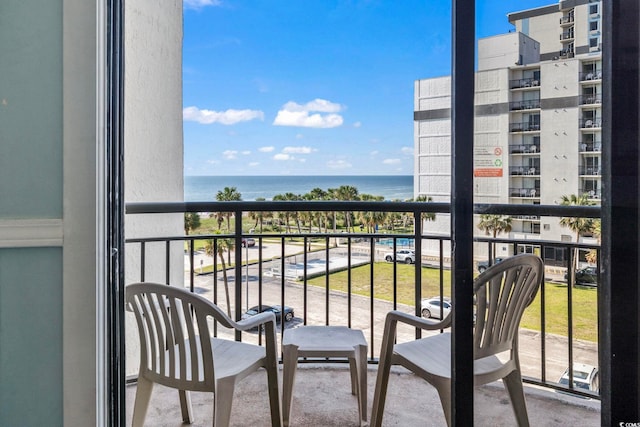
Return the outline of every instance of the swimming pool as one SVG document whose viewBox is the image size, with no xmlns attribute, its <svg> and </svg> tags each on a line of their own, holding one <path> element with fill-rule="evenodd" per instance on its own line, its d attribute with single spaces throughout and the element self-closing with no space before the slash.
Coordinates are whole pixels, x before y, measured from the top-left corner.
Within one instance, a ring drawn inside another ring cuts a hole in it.
<svg viewBox="0 0 640 427">
<path fill-rule="evenodd" d="M 414 239 L 406 238 L 399 238 L 395 239 L 397 243 L 396 242 L 397 247 L 408 247 L 406 246 L 413 247 L 414 245 Z M 393 247 L 393 238 L 383 238 L 385 239 L 380 239 L 377 243 L 381 245 L 392 247 Z"/>
</svg>

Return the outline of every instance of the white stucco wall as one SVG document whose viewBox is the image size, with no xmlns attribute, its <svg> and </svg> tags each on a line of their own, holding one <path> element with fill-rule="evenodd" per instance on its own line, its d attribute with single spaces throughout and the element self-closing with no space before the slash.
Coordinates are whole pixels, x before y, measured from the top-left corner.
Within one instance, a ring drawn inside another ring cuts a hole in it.
<svg viewBox="0 0 640 427">
<path fill-rule="evenodd" d="M 125 202 L 160 202 L 183 201 L 183 139 L 182 116 L 182 0 L 164 0 L 161 7 L 154 0 L 141 0 L 125 3 Z M 125 238 L 173 236 L 184 234 L 183 214 L 127 215 L 125 219 Z M 145 281 L 166 282 L 165 243 L 154 243 L 146 246 Z M 170 282 L 174 285 L 182 285 L 184 280 L 184 253 L 181 241 L 171 245 L 170 270 Z M 125 259 L 125 282 L 130 283 L 140 280 L 140 252 L 138 244 L 127 244 Z M 137 372 L 137 340 L 133 318 L 127 313 L 127 375 Z"/>
</svg>

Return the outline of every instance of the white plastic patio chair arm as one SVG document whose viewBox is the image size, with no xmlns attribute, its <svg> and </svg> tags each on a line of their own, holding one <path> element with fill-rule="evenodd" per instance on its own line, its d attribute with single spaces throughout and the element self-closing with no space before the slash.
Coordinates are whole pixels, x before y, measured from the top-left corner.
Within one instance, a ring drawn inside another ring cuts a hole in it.
<svg viewBox="0 0 640 427">
<path fill-rule="evenodd" d="M 254 316 L 251 316 L 238 322 L 233 322 L 235 323 L 234 328 L 243 331 L 247 331 L 255 328 L 263 324 L 271 322 L 275 324 L 276 320 L 275 314 L 272 312 L 264 312 L 258 314 Z"/>
<path fill-rule="evenodd" d="M 389 312 L 387 315 L 387 321 L 400 322 L 425 330 L 438 330 L 447 328 L 451 326 L 451 312 L 442 320 L 423 319 L 412 314 L 405 313 L 400 311 L 395 310 Z"/>
</svg>

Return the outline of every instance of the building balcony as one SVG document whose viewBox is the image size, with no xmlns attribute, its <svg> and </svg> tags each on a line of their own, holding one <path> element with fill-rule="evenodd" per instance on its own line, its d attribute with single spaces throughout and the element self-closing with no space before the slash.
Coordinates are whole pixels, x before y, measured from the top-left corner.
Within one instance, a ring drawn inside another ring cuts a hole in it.
<svg viewBox="0 0 640 427">
<path fill-rule="evenodd" d="M 520 154 L 535 155 L 540 153 L 540 148 L 539 144 L 509 144 L 509 154 Z"/>
<path fill-rule="evenodd" d="M 574 40 L 574 32 L 572 31 L 567 31 L 569 32 L 564 32 L 560 34 L 560 41 L 564 43 L 570 42 Z"/>
<path fill-rule="evenodd" d="M 598 81 L 601 80 L 602 76 L 602 72 L 601 68 L 596 70 L 589 71 L 587 72 L 583 72 L 579 74 L 579 78 L 581 82 L 588 82 L 596 80 Z"/>
<path fill-rule="evenodd" d="M 277 334 L 280 343 L 286 330 L 301 325 L 344 325 L 364 331 L 368 344 L 368 408 L 370 412 L 386 312 L 395 309 L 420 316 L 422 308 L 415 303 L 423 298 L 451 295 L 450 236 L 417 234 L 414 218 L 449 213 L 449 204 L 410 202 L 200 202 L 192 203 L 127 204 L 127 215 L 149 216 L 180 212 L 228 212 L 233 214 L 231 227 L 220 234 L 130 237 L 126 241 L 127 254 L 139 261 L 139 267 L 126 266 L 126 275 L 133 281 L 170 277 L 172 268 L 184 269 L 184 282 L 179 284 L 212 301 L 237 319 L 252 305 L 277 304 L 294 308 L 294 318 L 279 324 Z M 562 261 L 545 257 L 545 299 L 538 299 L 527 311 L 519 332 L 520 358 L 530 416 L 543 425 L 579 420 L 597 425 L 599 414 L 598 392 L 559 382 L 565 370 L 583 363 L 598 366 L 598 348 L 593 329 L 572 326 L 597 322 L 596 288 L 568 290 L 564 277 L 572 255 Z M 291 425 L 357 425 L 358 414 L 355 397 L 350 394 L 348 367 L 346 360 L 303 360 L 296 378 Z M 412 374 L 398 369 L 391 381 L 384 425 L 442 425 L 444 418 L 436 390 Z M 268 425 L 268 400 L 263 372 L 258 371 L 236 387 L 232 418 L 236 425 Z M 551 246 L 568 255 L 575 249 L 600 249 L 592 245 L 536 240 L 532 234 L 523 239 L 476 237 L 479 251 L 490 254 L 497 245 L 512 254 L 531 250 L 545 255 Z M 496 405 L 508 396 L 499 383 L 476 389 L 477 402 L 487 402 L 476 413 L 479 425 L 514 424 L 511 405 Z M 177 392 L 158 386 L 154 390 L 147 419 L 149 425 L 176 425 L 181 419 Z M 520 205 L 502 205 L 525 223 L 539 224 L 541 215 L 558 220 L 574 212 L 571 207 Z M 211 396 L 204 393 L 192 395 L 196 417 L 206 426 L 211 418 Z M 262 333 L 258 331 L 235 334 L 218 325 L 215 336 L 263 345 Z M 411 264 L 387 262 L 388 254 L 408 245 L 420 256 Z M 581 311 L 550 312 L 544 305 L 560 297 L 565 307 L 586 296 L 591 302 L 580 300 Z M 127 381 L 127 416 L 130 421 L 136 386 L 134 374 Z M 291 228 L 281 225 L 270 227 L 258 220 L 262 217 L 289 218 Z M 372 222 L 361 229 L 355 219 L 370 217 L 384 225 L 385 234 L 378 233 Z M 409 328 L 398 331 L 398 342 L 416 339 L 416 330 Z M 539 188 L 509 189 L 526 191 L 524 197 L 539 197 Z M 183 258 L 178 266 L 170 261 L 175 248 Z M 242 240 L 252 237 L 256 245 L 243 247 Z"/>
<path fill-rule="evenodd" d="M 601 141 L 581 141 L 579 144 L 579 149 L 581 153 L 596 153 L 601 152 L 602 146 L 602 145 Z"/>
<path fill-rule="evenodd" d="M 597 166 L 583 166 L 579 167 L 579 175 L 582 176 L 600 176 L 601 174 L 601 168 Z"/>
<path fill-rule="evenodd" d="M 540 198 L 540 188 L 533 188 L 527 187 L 523 188 L 519 187 L 511 187 L 509 190 L 510 197 L 515 198 Z"/>
<path fill-rule="evenodd" d="M 540 132 L 540 123 L 522 122 L 516 122 L 514 123 L 509 123 L 509 130 L 511 133 L 530 132 Z"/>
<path fill-rule="evenodd" d="M 515 110 L 525 110 L 540 109 L 541 107 L 540 99 L 533 99 L 531 100 L 526 100 L 510 102 L 509 104 L 510 110 L 514 111 Z"/>
<path fill-rule="evenodd" d="M 602 95 L 600 94 L 585 94 L 580 96 L 579 101 L 580 105 L 588 105 L 601 104 L 602 102 Z"/>
<path fill-rule="evenodd" d="M 523 175 L 532 176 L 536 176 L 540 175 L 540 169 L 539 167 L 529 166 L 511 166 L 509 169 L 510 175 L 514 175 L 518 176 Z"/>
<path fill-rule="evenodd" d="M 568 15 L 560 18 L 559 22 L 562 27 L 573 25 L 574 21 L 574 15 Z"/>
<path fill-rule="evenodd" d="M 582 129 L 597 129 L 601 128 L 601 126 L 602 122 L 600 117 L 586 117 L 588 118 L 583 118 L 579 120 L 579 127 Z"/>
<path fill-rule="evenodd" d="M 592 188 L 581 188 L 581 194 L 582 194 L 586 195 L 588 199 L 596 201 L 597 200 L 598 202 L 601 198 L 601 190 L 599 189 L 595 189 L 591 187 Z"/>
<path fill-rule="evenodd" d="M 512 89 L 536 88 L 540 87 L 540 79 L 534 78 L 523 78 L 521 79 L 515 79 L 509 81 L 510 87 Z"/>
</svg>

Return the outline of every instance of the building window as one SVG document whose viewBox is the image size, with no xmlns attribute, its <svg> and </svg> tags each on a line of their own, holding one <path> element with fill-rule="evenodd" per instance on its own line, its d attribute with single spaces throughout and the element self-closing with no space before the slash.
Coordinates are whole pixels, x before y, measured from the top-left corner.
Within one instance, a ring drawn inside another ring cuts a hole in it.
<svg viewBox="0 0 640 427">
<path fill-rule="evenodd" d="M 591 15 L 598 14 L 598 4 L 591 4 L 589 7 L 589 12 Z"/>
<path fill-rule="evenodd" d="M 597 48 L 599 45 L 599 38 L 597 37 L 593 37 L 589 39 L 589 44 L 590 48 Z"/>
<path fill-rule="evenodd" d="M 598 31 L 599 27 L 599 21 L 592 21 L 590 22 L 589 23 L 589 30 L 592 31 Z"/>
</svg>

